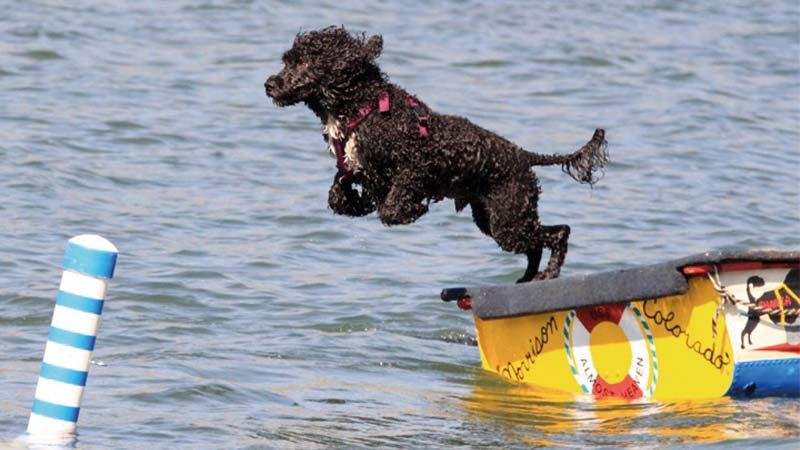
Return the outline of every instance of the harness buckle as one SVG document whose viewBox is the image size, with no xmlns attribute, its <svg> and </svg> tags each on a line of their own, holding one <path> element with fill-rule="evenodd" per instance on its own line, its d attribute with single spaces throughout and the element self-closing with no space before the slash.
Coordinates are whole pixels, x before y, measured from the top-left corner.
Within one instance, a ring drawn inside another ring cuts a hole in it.
<svg viewBox="0 0 800 450">
<path fill-rule="evenodd" d="M 389 112 L 390 108 L 390 105 L 389 96 L 387 92 L 383 92 L 379 98 L 379 112 L 381 113 L 385 113 Z"/>
<path fill-rule="evenodd" d="M 407 102 L 412 108 L 418 117 L 418 128 L 419 132 L 422 137 L 427 137 L 428 133 L 427 129 L 428 117 L 425 111 L 418 102 L 411 97 L 407 97 Z"/>
</svg>

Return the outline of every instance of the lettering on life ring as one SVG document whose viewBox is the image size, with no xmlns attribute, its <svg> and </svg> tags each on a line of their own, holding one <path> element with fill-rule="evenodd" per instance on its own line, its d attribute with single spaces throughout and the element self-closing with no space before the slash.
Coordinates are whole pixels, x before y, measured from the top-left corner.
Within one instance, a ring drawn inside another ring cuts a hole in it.
<svg viewBox="0 0 800 450">
<path fill-rule="evenodd" d="M 565 348 L 571 371 L 583 392 L 600 397 L 617 397 L 633 399 L 652 396 L 656 386 L 658 367 L 652 334 L 640 311 L 628 304 L 621 303 L 574 309 L 567 316 L 564 328 Z"/>
</svg>

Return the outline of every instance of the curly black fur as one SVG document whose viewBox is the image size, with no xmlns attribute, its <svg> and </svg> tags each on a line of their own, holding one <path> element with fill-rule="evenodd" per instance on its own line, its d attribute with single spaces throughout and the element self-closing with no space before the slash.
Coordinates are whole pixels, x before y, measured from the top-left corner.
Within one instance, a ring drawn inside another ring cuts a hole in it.
<svg viewBox="0 0 800 450">
<path fill-rule="evenodd" d="M 337 173 L 329 193 L 329 205 L 336 214 L 363 216 L 375 211 L 385 225 L 410 224 L 427 212 L 430 203 L 452 197 L 458 211 L 470 204 L 474 221 L 482 232 L 494 238 L 502 249 L 528 255 L 528 267 L 520 282 L 557 277 L 565 257 L 570 229 L 567 225 L 544 226 L 539 222 L 537 204 L 540 191 L 537 178 L 530 167 L 538 165 L 561 165 L 563 170 L 579 182 L 592 184 L 599 180 L 595 173 L 607 161 L 604 131 L 599 128 L 585 146 L 570 155 L 540 155 L 527 152 L 508 140 L 461 117 L 438 114 L 399 87 L 391 83 L 375 62 L 382 50 L 382 36 L 352 35 L 341 26 L 297 34 L 293 47 L 283 55 L 284 68 L 265 82 L 266 92 L 279 107 L 303 102 L 318 116 L 329 132 L 337 135 L 357 149 L 350 162 L 355 166 L 347 173 Z M 358 115 L 360 108 L 375 102 L 384 93 L 388 94 L 391 107 L 387 113 L 372 112 L 352 130 L 348 130 L 347 123 Z M 427 117 L 427 137 L 419 131 L 420 116 L 407 101 L 413 98 Z M 538 271 L 544 246 L 552 251 L 545 271 Z"/>
</svg>

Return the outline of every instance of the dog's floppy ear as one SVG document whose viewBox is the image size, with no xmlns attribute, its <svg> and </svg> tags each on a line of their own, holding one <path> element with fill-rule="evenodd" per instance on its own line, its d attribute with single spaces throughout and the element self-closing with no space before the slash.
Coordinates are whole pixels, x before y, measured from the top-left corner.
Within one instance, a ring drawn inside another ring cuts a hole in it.
<svg viewBox="0 0 800 450">
<path fill-rule="evenodd" d="M 368 39 L 365 43 L 363 48 L 364 54 L 367 60 L 371 61 L 377 58 L 381 54 L 383 45 L 383 40 L 381 35 L 374 35 Z"/>
</svg>

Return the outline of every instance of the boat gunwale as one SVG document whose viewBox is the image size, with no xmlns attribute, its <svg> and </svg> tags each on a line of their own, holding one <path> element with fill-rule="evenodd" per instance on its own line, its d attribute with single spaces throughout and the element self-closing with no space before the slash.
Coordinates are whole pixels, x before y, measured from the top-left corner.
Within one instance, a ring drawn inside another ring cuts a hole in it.
<svg viewBox="0 0 800 450">
<path fill-rule="evenodd" d="M 500 319 L 593 306 L 680 295 L 688 290 L 688 277 L 702 275 L 704 270 L 727 266 L 731 270 L 737 270 L 735 264 L 753 262 L 763 262 L 773 266 L 777 264 L 800 265 L 800 250 L 757 249 L 743 250 L 735 249 L 710 251 L 666 262 L 629 268 L 507 286 L 492 286 L 469 288 L 461 288 L 464 297 L 470 298 L 473 312 L 482 320 Z M 685 275 L 683 269 L 690 267 L 697 269 Z"/>
</svg>

